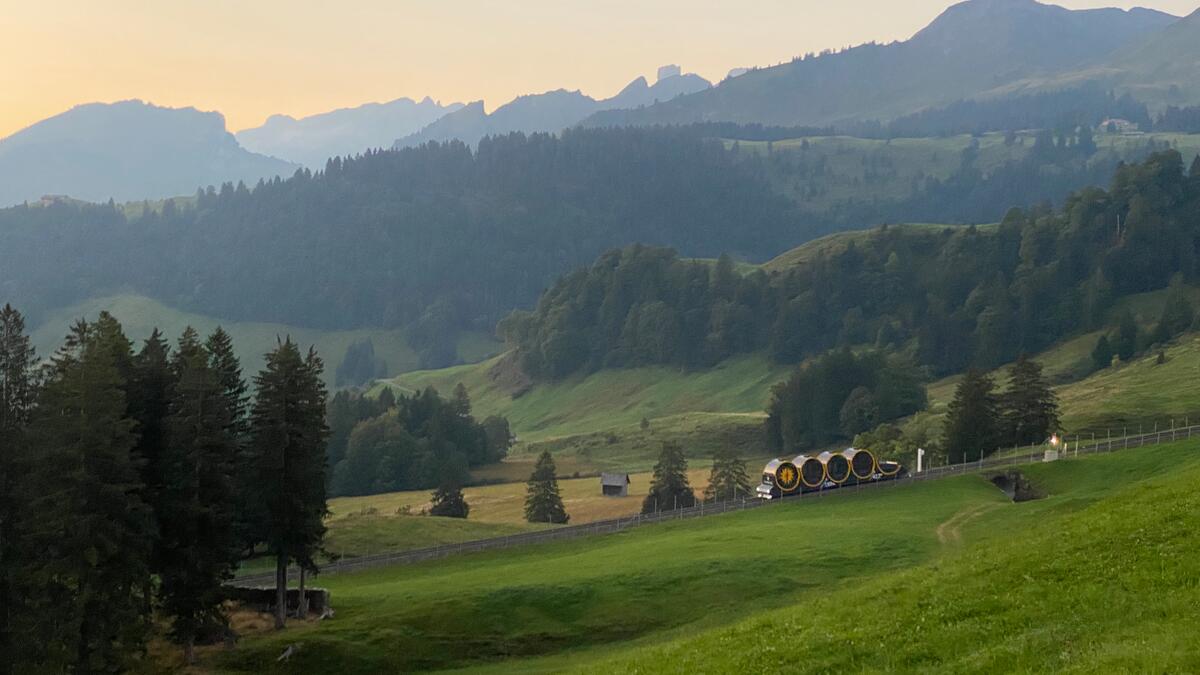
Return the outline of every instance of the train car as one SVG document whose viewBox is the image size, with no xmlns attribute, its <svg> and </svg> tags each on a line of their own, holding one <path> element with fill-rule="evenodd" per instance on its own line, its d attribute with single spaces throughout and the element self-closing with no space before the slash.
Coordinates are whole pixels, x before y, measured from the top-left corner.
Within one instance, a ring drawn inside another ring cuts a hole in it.
<svg viewBox="0 0 1200 675">
<path fill-rule="evenodd" d="M 850 448 L 840 452 L 823 452 L 816 456 L 800 455 L 791 460 L 775 459 L 764 467 L 761 481 L 756 490 L 756 496 L 761 499 L 775 499 L 850 486 L 892 480 L 904 476 L 904 467 L 897 462 L 878 460 L 869 450 Z"/>
</svg>

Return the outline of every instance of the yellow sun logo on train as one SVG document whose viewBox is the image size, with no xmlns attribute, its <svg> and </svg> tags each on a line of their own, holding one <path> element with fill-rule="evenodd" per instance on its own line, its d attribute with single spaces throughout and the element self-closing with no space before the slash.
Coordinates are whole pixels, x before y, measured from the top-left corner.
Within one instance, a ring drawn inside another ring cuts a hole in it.
<svg viewBox="0 0 1200 675">
<path fill-rule="evenodd" d="M 784 463 L 778 470 L 776 477 L 778 487 L 782 490 L 787 491 L 791 491 L 798 487 L 799 481 L 799 473 L 796 467 L 790 463 Z"/>
</svg>

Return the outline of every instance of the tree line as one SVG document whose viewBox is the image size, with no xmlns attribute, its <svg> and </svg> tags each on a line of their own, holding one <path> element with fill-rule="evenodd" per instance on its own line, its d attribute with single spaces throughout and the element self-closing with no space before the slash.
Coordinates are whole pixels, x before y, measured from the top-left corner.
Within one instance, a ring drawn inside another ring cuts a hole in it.
<svg viewBox="0 0 1200 675">
<path fill-rule="evenodd" d="M 1145 104 L 1126 94 L 1120 96 L 1095 84 L 1089 84 L 1078 88 L 983 100 L 964 100 L 906 115 L 887 122 L 863 122 L 842 126 L 840 131 L 849 135 L 871 138 L 904 138 L 943 137 L 966 134 L 980 135 L 987 132 L 1038 129 L 1061 130 L 1082 127 L 1094 128 L 1106 119 L 1114 118 L 1128 120 L 1148 130 L 1155 125 Z"/>
<path fill-rule="evenodd" d="M 925 374 L 904 356 L 872 350 L 857 354 L 846 348 L 806 361 L 787 379 L 774 387 L 767 410 L 766 432 L 769 446 L 780 456 L 791 455 L 825 446 L 836 441 L 853 439 L 858 434 L 872 430 L 882 423 L 908 416 L 924 409 L 927 405 Z"/>
<path fill-rule="evenodd" d="M 740 272 L 728 256 L 712 262 L 681 259 L 673 250 L 637 245 L 603 254 L 594 264 L 563 276 L 543 294 L 532 311 L 514 311 L 498 327 L 528 375 L 546 380 L 606 368 L 652 365 L 702 368 L 734 354 L 763 350 L 777 363 L 797 363 L 835 348 L 868 346 L 907 353 L 915 365 L 928 367 L 932 375 L 961 372 L 970 367 L 988 369 L 1042 349 L 1075 332 L 1112 327 L 1112 311 L 1121 297 L 1168 287 L 1174 278 L 1193 284 L 1200 273 L 1200 157 L 1187 172 L 1177 151 L 1165 151 L 1116 170 L 1109 189 L 1087 188 L 1071 195 L 1058 211 L 1047 205 L 1011 210 L 998 225 L 987 227 L 887 227 L 814 244 L 802 262 L 783 270 Z"/>
<path fill-rule="evenodd" d="M 330 402 L 328 417 L 331 430 L 326 460 L 330 468 L 330 491 L 333 496 L 350 496 L 464 485 L 470 468 L 499 461 L 506 456 L 514 440 L 508 421 L 498 415 L 479 421 L 473 416 L 468 391 L 459 383 L 450 399 L 442 398 L 432 386 L 414 394 L 397 396 L 389 389 L 384 389 L 376 399 L 345 390 L 337 392 Z"/>
<path fill-rule="evenodd" d="M 244 558 L 264 553 L 277 559 L 276 626 L 286 623 L 286 568 L 292 562 L 313 573 L 325 530 L 325 396 L 321 358 L 286 339 L 267 355 L 264 369 L 253 378 L 253 401 L 228 334 L 219 328 L 206 338 L 187 328 L 173 346 L 156 330 L 136 351 L 115 317 L 103 312 L 95 322 L 75 322 L 61 347 L 45 363 L 35 354 L 20 313 L 7 304 L 0 313 L 0 617 L 0 672 L 114 672 L 130 670 L 145 658 L 146 641 L 154 622 L 162 619 L 190 662 L 196 641 L 228 633 L 222 586 Z"/>
</svg>

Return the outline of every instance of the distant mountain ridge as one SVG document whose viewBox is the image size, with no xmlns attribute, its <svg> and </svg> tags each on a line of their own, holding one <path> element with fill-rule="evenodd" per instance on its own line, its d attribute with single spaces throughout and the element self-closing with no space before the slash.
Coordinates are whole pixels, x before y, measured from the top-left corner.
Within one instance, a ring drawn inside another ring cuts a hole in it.
<svg viewBox="0 0 1200 675">
<path fill-rule="evenodd" d="M 584 122 L 591 127 L 618 124 L 676 124 L 717 121 L 788 126 L 833 124 L 874 119 L 884 120 L 979 95 L 1011 84 L 1055 75 L 1102 61 L 1122 48 L 1159 33 L 1179 19 L 1171 15 L 1149 9 L 1070 10 L 1029 0 L 970 0 L 951 7 L 907 41 L 885 44 L 870 44 L 742 74 L 710 89 L 638 110 L 599 112 Z"/>
<path fill-rule="evenodd" d="M 298 165 L 249 152 L 240 146 L 234 136 L 226 130 L 224 117 L 218 112 L 204 112 L 191 108 L 165 108 L 132 99 L 111 104 L 93 103 L 78 106 L 0 140 L 0 206 L 36 200 L 45 195 L 64 195 L 89 201 L 152 199 L 192 194 L 200 187 L 242 180 L 248 183 L 277 175 L 290 176 Z"/>
<path fill-rule="evenodd" d="M 263 125 L 236 132 L 237 139 L 247 150 L 302 164 L 314 169 L 322 168 L 328 158 L 339 156 L 352 156 L 366 150 L 390 147 L 396 139 L 413 133 L 440 118 L 464 107 L 461 103 L 442 104 L 427 97 L 420 101 L 403 98 L 384 103 L 369 103 L 351 108 L 344 108 L 297 119 L 287 115 L 272 115 Z"/>
<path fill-rule="evenodd" d="M 399 148 L 416 146 L 428 142 L 458 140 L 473 145 L 486 136 L 517 132 L 556 132 L 575 125 L 596 112 L 612 109 L 638 108 L 710 88 L 711 82 L 695 74 L 675 74 L 664 69 L 666 75 L 650 86 L 645 77 L 638 77 L 613 97 L 597 101 L 579 91 L 555 90 L 543 93 L 521 96 L 489 113 L 485 109 L 483 101 L 477 101 L 432 123 L 418 132 L 396 140 L 394 147 Z"/>
</svg>

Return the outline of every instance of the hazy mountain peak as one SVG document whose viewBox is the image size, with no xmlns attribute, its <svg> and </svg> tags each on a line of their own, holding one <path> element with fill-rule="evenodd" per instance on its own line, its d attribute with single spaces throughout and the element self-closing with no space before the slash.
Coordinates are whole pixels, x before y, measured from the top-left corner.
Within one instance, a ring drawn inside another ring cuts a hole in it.
<svg viewBox="0 0 1200 675">
<path fill-rule="evenodd" d="M 165 108 L 134 99 L 111 103 L 87 103 L 37 123 L 0 141 L 0 204 L 10 204 L 50 194 L 60 194 L 91 201 L 144 199 L 191 194 L 199 187 L 240 180 L 249 181 L 293 172 L 297 166 L 246 151 L 227 130 L 223 114 L 188 108 Z"/>
<path fill-rule="evenodd" d="M 677 73 L 679 66 L 666 66 L 658 70 L 660 78 L 652 87 L 644 76 L 637 77 L 611 98 L 598 101 L 577 90 L 557 89 L 537 94 L 521 95 L 487 114 L 482 101 L 475 102 L 456 112 L 440 118 L 418 132 L 396 140 L 395 147 L 409 147 L 432 141 L 445 141 L 456 139 L 475 145 L 482 137 L 518 131 L 527 133 L 540 132 L 555 132 L 576 125 L 592 114 L 604 110 L 642 107 L 708 88 L 712 84 L 698 75 Z"/>
<path fill-rule="evenodd" d="M 1104 62 L 1115 50 L 1161 31 L 1177 18 L 1151 10 L 1100 9 L 1075 11 L 1030 0 L 970 0 L 951 6 L 909 40 L 885 45 L 872 43 L 834 53 L 812 56 L 730 77 L 711 90 L 673 98 L 661 97 L 659 103 L 641 110 L 602 112 L 585 122 L 590 125 L 639 124 L 672 124 L 712 121 L 782 125 L 826 125 L 865 119 L 886 120 L 930 107 L 945 105 L 1033 78 L 1046 79 L 1066 70 Z"/>
<path fill-rule="evenodd" d="M 427 96 L 419 101 L 404 97 L 385 102 L 372 102 L 349 108 L 342 108 L 297 119 L 288 115 L 273 115 L 260 127 L 243 130 L 237 134 L 238 140 L 248 149 L 298 162 L 314 168 L 322 167 L 329 157 L 355 155 L 369 149 L 390 146 L 396 137 L 409 134 L 442 117 L 461 108 L 461 104 L 455 103 L 443 106 Z"/>
</svg>

